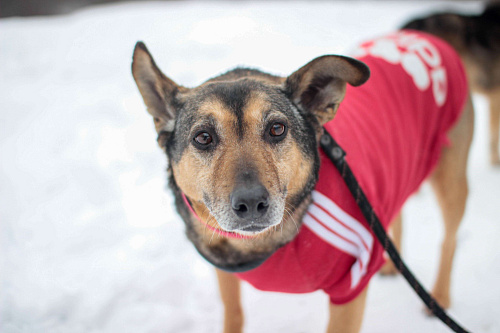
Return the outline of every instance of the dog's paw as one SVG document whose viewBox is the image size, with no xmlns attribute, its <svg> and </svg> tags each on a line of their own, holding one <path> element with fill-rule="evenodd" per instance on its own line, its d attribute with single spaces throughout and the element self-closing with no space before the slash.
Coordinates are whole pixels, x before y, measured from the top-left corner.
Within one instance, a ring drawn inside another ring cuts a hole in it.
<svg viewBox="0 0 500 333">
<path fill-rule="evenodd" d="M 394 265 L 392 261 L 388 260 L 382 267 L 379 272 L 381 275 L 386 276 L 393 276 L 398 274 L 399 273 L 397 269 Z"/>
</svg>

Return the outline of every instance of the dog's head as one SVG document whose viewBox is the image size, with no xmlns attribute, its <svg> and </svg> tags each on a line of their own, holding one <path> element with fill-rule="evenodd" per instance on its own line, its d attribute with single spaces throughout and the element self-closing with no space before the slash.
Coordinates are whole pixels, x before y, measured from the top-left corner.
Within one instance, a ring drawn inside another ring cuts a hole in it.
<svg viewBox="0 0 500 333">
<path fill-rule="evenodd" d="M 134 52 L 132 68 L 133 75 L 149 112 L 153 117 L 158 136 L 158 142 L 168 155 L 171 180 L 179 205 L 184 205 L 179 196 L 187 197 L 198 216 L 209 228 L 247 237 L 252 236 L 252 240 L 216 238 L 200 223 L 184 213 L 191 239 L 198 248 L 219 248 L 217 253 L 227 253 L 221 247 L 228 246 L 246 253 L 269 253 L 293 238 L 296 234 L 310 194 L 315 184 L 319 168 L 319 159 L 317 141 L 322 132 L 322 125 L 331 120 L 344 96 L 346 83 L 356 86 L 365 82 L 369 76 L 368 67 L 357 60 L 339 56 L 325 56 L 315 59 L 298 70 L 287 78 L 281 78 L 250 69 L 237 69 L 212 79 L 193 89 L 180 86 L 164 75 L 155 64 L 144 44 L 138 43 Z M 212 256 L 205 251 L 200 250 L 207 258 Z M 208 234 L 205 242 L 202 234 Z"/>
</svg>

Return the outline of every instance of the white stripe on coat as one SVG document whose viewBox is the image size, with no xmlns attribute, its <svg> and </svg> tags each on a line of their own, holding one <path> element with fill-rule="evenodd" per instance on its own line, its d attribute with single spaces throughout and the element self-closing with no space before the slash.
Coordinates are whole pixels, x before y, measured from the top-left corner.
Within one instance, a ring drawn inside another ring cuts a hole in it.
<svg viewBox="0 0 500 333">
<path fill-rule="evenodd" d="M 326 242 L 338 249 L 356 258 L 356 261 L 351 268 L 351 289 L 357 286 L 366 272 L 373 246 L 373 237 L 363 224 L 358 221 L 344 211 L 330 199 L 317 191 L 313 191 L 312 195 L 313 201 L 303 219 L 304 224 L 314 233 Z"/>
</svg>

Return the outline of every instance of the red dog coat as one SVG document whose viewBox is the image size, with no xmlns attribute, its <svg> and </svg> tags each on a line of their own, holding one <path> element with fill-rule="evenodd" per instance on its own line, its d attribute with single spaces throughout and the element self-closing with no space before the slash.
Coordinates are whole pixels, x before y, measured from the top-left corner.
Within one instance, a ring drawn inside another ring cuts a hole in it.
<svg viewBox="0 0 500 333">
<path fill-rule="evenodd" d="M 447 143 L 446 133 L 459 118 L 468 95 L 466 76 L 459 57 L 451 47 L 435 37 L 411 31 L 404 31 L 363 43 L 353 55 L 371 68 L 371 79 L 361 87 L 348 86 L 345 99 L 341 104 L 335 119 L 325 125 L 326 130 L 334 137 L 347 153 L 347 160 L 380 220 L 386 228 L 400 210 L 404 202 L 420 185 L 436 165 L 442 149 Z M 351 301 L 364 289 L 372 275 L 376 273 L 384 263 L 382 246 L 378 243 L 339 173 L 327 157 L 321 152 L 321 165 L 318 184 L 312 195 L 313 201 L 304 218 L 302 227 L 295 239 L 277 251 L 258 268 L 236 275 L 261 290 L 294 293 L 304 293 L 322 289 L 329 295 L 332 303 L 341 304 Z"/>
</svg>

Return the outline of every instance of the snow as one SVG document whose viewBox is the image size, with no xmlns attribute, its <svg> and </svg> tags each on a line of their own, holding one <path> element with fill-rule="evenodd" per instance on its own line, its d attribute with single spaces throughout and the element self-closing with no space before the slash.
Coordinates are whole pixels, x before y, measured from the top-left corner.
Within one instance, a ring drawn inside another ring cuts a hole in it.
<svg viewBox="0 0 500 333">
<path fill-rule="evenodd" d="M 172 197 L 166 189 L 166 161 L 156 144 L 153 124 L 144 107 L 129 70 L 134 42 L 143 39 L 164 72 L 179 83 L 190 87 L 241 63 L 285 76 L 318 55 L 343 52 L 360 40 L 393 30 L 411 16 L 441 7 L 477 11 L 482 6 L 476 2 L 374 2 L 143 2 L 94 7 L 67 16 L 0 19 L 0 300 L 0 332 L 221 332 L 222 314 L 213 269 L 198 255 L 183 234 L 183 224 L 172 207 Z M 500 332 L 500 247 L 496 239 L 500 233 L 500 170 L 489 167 L 487 153 L 487 100 L 475 95 L 477 117 L 469 172 L 471 189 L 467 212 L 460 231 L 453 275 L 451 314 L 473 332 Z M 243 295 L 247 332 L 321 332 L 326 328 L 328 298 L 321 292 L 303 295 L 264 293 L 244 284 Z M 387 278 L 376 276 L 371 284 L 362 332 L 448 332 L 444 325 L 423 313 L 421 302 L 401 277 Z M 440 214 L 427 185 L 405 207 L 404 254 L 408 264 L 428 288 L 433 283 L 441 234 Z"/>
</svg>

